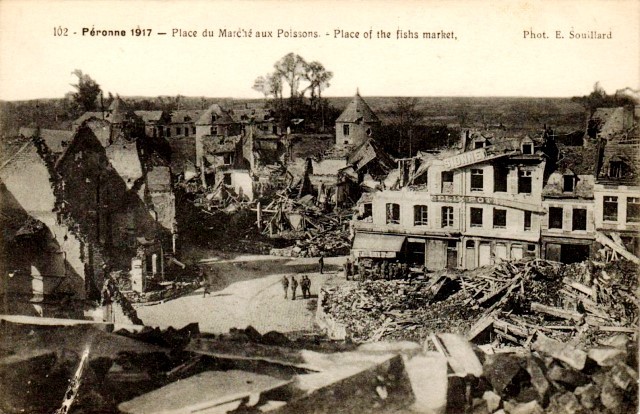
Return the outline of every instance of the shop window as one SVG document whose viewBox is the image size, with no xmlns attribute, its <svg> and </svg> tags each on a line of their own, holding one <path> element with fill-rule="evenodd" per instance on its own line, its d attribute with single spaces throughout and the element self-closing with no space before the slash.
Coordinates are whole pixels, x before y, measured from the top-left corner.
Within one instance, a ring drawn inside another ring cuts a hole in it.
<svg viewBox="0 0 640 414">
<path fill-rule="evenodd" d="M 454 223 L 453 207 L 451 206 L 443 206 L 441 212 L 442 215 L 441 219 L 441 224 L 443 228 L 448 227 L 453 227 Z"/>
<path fill-rule="evenodd" d="M 574 208 L 572 215 L 572 230 L 587 230 L 587 209 L 578 209 Z"/>
<path fill-rule="evenodd" d="M 442 189 L 442 193 L 452 193 L 453 191 L 453 172 L 449 171 L 443 171 L 441 174 Z"/>
<path fill-rule="evenodd" d="M 618 197 L 610 196 L 605 196 L 603 200 L 603 221 L 618 221 Z"/>
<path fill-rule="evenodd" d="M 527 170 L 520 170 L 518 180 L 518 194 L 530 194 L 532 191 L 532 172 Z"/>
<path fill-rule="evenodd" d="M 564 175 L 563 178 L 563 191 L 566 192 L 572 192 L 574 191 L 575 181 L 575 177 L 572 175 Z"/>
<path fill-rule="evenodd" d="M 500 209 L 494 208 L 493 215 L 493 228 L 506 228 L 506 214 L 508 212 L 504 209 Z"/>
<path fill-rule="evenodd" d="M 563 225 L 563 208 L 559 207 L 549 207 L 549 229 L 562 229 Z"/>
<path fill-rule="evenodd" d="M 629 223 L 635 223 L 640 222 L 640 198 L 636 197 L 627 197 L 627 214 L 626 221 Z"/>
<path fill-rule="evenodd" d="M 350 129 L 348 124 L 344 124 L 343 127 L 343 135 L 345 136 L 349 136 L 350 134 Z"/>
<path fill-rule="evenodd" d="M 387 203 L 386 206 L 386 223 L 389 224 L 399 224 L 400 222 L 400 208 L 399 204 L 393 203 Z"/>
<path fill-rule="evenodd" d="M 415 205 L 414 208 L 414 225 L 418 226 L 421 225 L 427 225 L 428 223 L 428 207 L 425 205 Z"/>
<path fill-rule="evenodd" d="M 481 169 L 471 169 L 471 191 L 482 191 L 483 189 L 483 170 Z"/>
<path fill-rule="evenodd" d="M 507 186 L 508 168 L 501 166 L 494 166 L 494 192 L 507 192 Z"/>
<path fill-rule="evenodd" d="M 530 252 L 535 252 L 536 250 L 536 245 L 534 244 L 527 244 L 527 251 Z"/>
<path fill-rule="evenodd" d="M 483 223 L 483 209 L 481 208 L 472 208 L 474 207 L 470 208 L 470 226 L 473 227 L 482 227 Z"/>
</svg>

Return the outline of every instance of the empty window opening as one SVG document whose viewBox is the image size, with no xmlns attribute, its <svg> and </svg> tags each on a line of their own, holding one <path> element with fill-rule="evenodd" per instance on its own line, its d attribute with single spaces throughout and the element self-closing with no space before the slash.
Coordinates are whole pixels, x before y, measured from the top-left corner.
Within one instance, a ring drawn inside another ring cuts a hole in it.
<svg viewBox="0 0 640 414">
<path fill-rule="evenodd" d="M 493 212 L 493 227 L 496 228 L 506 228 L 506 215 L 507 211 L 503 209 L 499 209 L 495 208 Z"/>
<path fill-rule="evenodd" d="M 563 191 L 566 192 L 572 192 L 574 191 L 575 181 L 575 177 L 571 175 L 564 175 L 563 178 Z"/>
<path fill-rule="evenodd" d="M 481 208 L 472 208 L 474 207 L 470 208 L 470 226 L 473 227 L 482 227 L 483 223 L 483 209 Z"/>
<path fill-rule="evenodd" d="M 532 191 L 532 172 L 527 170 L 520 170 L 518 180 L 518 193 L 530 194 Z"/>
<path fill-rule="evenodd" d="M 563 208 L 559 207 L 549 207 L 549 229 L 562 229 L 563 225 Z"/>
<path fill-rule="evenodd" d="M 587 209 L 578 209 L 574 208 L 572 216 L 572 230 L 587 230 Z"/>
</svg>

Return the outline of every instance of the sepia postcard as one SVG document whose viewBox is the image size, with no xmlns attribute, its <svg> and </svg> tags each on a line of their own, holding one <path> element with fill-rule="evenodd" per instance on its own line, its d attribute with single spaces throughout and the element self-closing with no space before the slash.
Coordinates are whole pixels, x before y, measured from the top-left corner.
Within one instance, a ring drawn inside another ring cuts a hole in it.
<svg viewBox="0 0 640 414">
<path fill-rule="evenodd" d="M 0 0 L 0 413 L 497 413 L 638 413 L 640 271 L 640 2 L 633 0 L 487 1 L 183 0 Z"/>
</svg>

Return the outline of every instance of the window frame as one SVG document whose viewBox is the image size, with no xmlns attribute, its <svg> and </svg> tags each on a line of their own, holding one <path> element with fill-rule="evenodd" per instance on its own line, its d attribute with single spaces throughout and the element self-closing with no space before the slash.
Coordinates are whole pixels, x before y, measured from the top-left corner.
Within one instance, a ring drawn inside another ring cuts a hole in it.
<svg viewBox="0 0 640 414">
<path fill-rule="evenodd" d="M 548 229 L 554 229 L 563 230 L 563 224 L 564 208 L 560 207 L 550 206 L 548 216 Z M 559 227 L 558 224 L 557 215 L 559 211 Z"/>
<path fill-rule="evenodd" d="M 572 231 L 586 231 L 587 229 L 587 209 L 585 208 L 573 208 L 572 211 Z M 576 218 L 577 216 L 582 215 L 583 213 L 584 221 L 577 223 L 578 224 L 582 226 L 578 226 L 584 228 L 580 228 L 576 225 Z M 578 212 L 584 212 L 582 213 L 576 213 Z"/>
<path fill-rule="evenodd" d="M 485 170 L 481 169 L 474 168 L 470 170 L 470 191 L 475 192 L 480 192 L 484 191 L 484 171 Z M 476 181 L 480 181 L 479 183 Z"/>
<path fill-rule="evenodd" d="M 444 228 L 454 227 L 454 210 L 453 206 L 442 206 L 441 209 L 441 227 Z"/>
<path fill-rule="evenodd" d="M 470 227 L 481 228 L 483 227 L 483 219 L 484 209 L 480 207 L 470 207 L 470 211 L 469 215 L 470 221 Z M 477 218 L 479 217 L 479 221 L 480 222 L 474 222 L 474 215 L 476 219 Z"/>
<path fill-rule="evenodd" d="M 575 185 L 576 183 L 575 176 L 567 174 L 568 175 L 563 175 L 563 192 L 570 192 L 570 193 L 575 191 Z M 567 184 L 570 183 L 569 188 L 568 188 Z"/>
<path fill-rule="evenodd" d="M 386 224 L 390 224 L 399 225 L 400 223 L 400 204 L 396 203 L 386 203 L 385 208 Z"/>
<path fill-rule="evenodd" d="M 521 151 L 523 155 L 533 155 L 534 151 L 534 146 L 532 142 L 526 142 L 521 145 Z M 528 148 L 528 151 L 525 151 L 525 148 Z"/>
<path fill-rule="evenodd" d="M 629 223 L 640 223 L 640 197 L 627 197 L 626 201 L 626 205 L 627 209 L 626 210 L 626 222 Z M 632 216 L 628 213 L 633 209 L 630 209 L 631 205 L 635 205 L 636 214 L 632 217 L 635 219 L 631 220 L 630 221 L 630 216 Z"/>
<path fill-rule="evenodd" d="M 507 227 L 507 209 L 495 208 L 493 210 L 493 220 L 492 224 L 494 229 L 506 229 Z M 504 224 L 501 224 L 497 223 L 498 219 L 501 218 L 502 215 L 504 215 Z M 497 214 L 500 213 L 500 216 Z"/>
<path fill-rule="evenodd" d="M 533 184 L 533 175 L 531 170 L 518 170 L 518 194 L 532 194 L 533 187 L 532 182 Z M 529 191 L 525 191 L 522 187 L 526 186 L 523 184 L 526 183 L 528 182 L 527 186 Z"/>
<path fill-rule="evenodd" d="M 427 226 L 428 224 L 428 206 L 426 205 L 415 205 L 413 206 L 414 214 L 414 226 Z"/>
<path fill-rule="evenodd" d="M 618 212 L 619 208 L 618 203 L 618 196 L 604 196 L 603 199 L 602 217 L 604 222 L 618 222 Z M 610 206 L 615 206 L 615 209 L 607 215 L 607 206 L 612 207 Z"/>
<path fill-rule="evenodd" d="M 532 229 L 532 212 L 530 211 L 526 211 L 525 209 L 524 214 L 523 225 L 524 231 L 531 231 Z"/>
<path fill-rule="evenodd" d="M 350 125 L 348 124 L 343 124 L 343 136 L 350 136 Z"/>
</svg>

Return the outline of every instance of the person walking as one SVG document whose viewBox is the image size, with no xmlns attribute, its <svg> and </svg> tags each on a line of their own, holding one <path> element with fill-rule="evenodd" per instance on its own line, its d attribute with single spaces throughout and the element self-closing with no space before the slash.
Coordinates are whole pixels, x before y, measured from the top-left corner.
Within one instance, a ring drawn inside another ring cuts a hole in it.
<svg viewBox="0 0 640 414">
<path fill-rule="evenodd" d="M 322 274 L 323 274 L 324 262 L 324 258 L 322 254 L 321 253 L 319 260 L 318 259 L 319 267 L 319 273 Z"/>
<path fill-rule="evenodd" d="M 296 280 L 294 276 L 292 276 L 291 281 L 292 300 L 295 300 L 296 298 L 296 290 L 298 285 L 298 281 Z"/>
<path fill-rule="evenodd" d="M 284 299 L 287 299 L 288 295 L 289 280 L 288 279 L 286 275 L 284 275 L 281 281 L 284 292 Z"/>
</svg>

